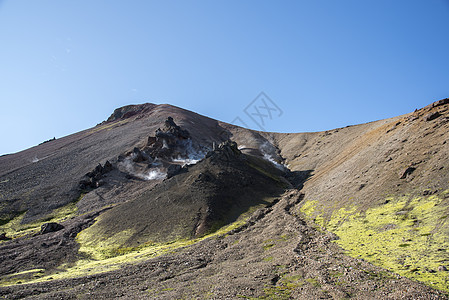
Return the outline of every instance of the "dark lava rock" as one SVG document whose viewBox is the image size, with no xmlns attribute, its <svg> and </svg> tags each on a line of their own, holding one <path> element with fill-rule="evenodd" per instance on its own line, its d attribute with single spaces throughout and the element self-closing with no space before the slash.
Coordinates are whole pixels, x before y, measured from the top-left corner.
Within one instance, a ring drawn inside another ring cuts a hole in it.
<svg viewBox="0 0 449 300">
<path fill-rule="evenodd" d="M 404 179 L 406 178 L 414 172 L 417 169 L 413 167 L 409 167 L 405 169 L 401 174 L 400 179 Z"/>
<path fill-rule="evenodd" d="M 167 169 L 167 178 L 170 178 L 180 173 L 182 169 L 183 168 L 179 165 L 177 165 L 171 164 Z"/>
<path fill-rule="evenodd" d="M 442 99 L 435 102 L 427 106 L 428 107 L 432 107 L 430 108 L 441 106 L 447 104 L 449 104 L 449 98 L 444 98 L 446 99 Z"/>
<path fill-rule="evenodd" d="M 197 179 L 196 178 L 195 182 L 209 182 L 214 180 L 214 177 L 207 173 L 199 173 Z"/>
<path fill-rule="evenodd" d="M 6 236 L 6 233 L 0 233 L 0 241 L 10 240 L 11 239 Z"/>
<path fill-rule="evenodd" d="M 40 233 L 43 234 L 54 232 L 58 231 L 64 228 L 62 225 L 54 222 L 49 222 L 51 223 L 44 223 L 41 227 Z"/>
<path fill-rule="evenodd" d="M 112 171 L 113 167 L 111 163 L 109 161 L 105 161 L 107 162 L 105 163 L 103 169 L 103 173 L 106 173 Z"/>
<path fill-rule="evenodd" d="M 190 137 L 190 133 L 186 130 L 182 129 L 176 124 L 175 123 L 172 117 L 169 116 L 165 122 L 164 125 L 163 131 L 166 133 L 170 133 L 174 135 L 179 138 L 187 139 Z"/>
<path fill-rule="evenodd" d="M 85 190 L 91 187 L 92 181 L 89 179 L 81 179 L 78 184 L 79 189 L 84 190 Z"/>
<path fill-rule="evenodd" d="M 164 124 L 164 128 L 158 128 L 155 133 L 155 136 L 148 137 L 147 144 L 143 151 L 149 156 L 153 158 L 160 158 L 170 160 L 177 157 L 188 157 L 190 152 L 196 152 L 192 146 L 192 141 L 190 138 L 190 134 L 187 130 L 183 129 L 175 123 L 172 117 L 168 117 Z"/>
<path fill-rule="evenodd" d="M 173 118 L 169 116 L 165 122 L 164 125 L 163 129 L 157 129 L 155 135 L 157 140 L 162 139 L 166 139 L 167 144 L 176 143 L 176 140 L 181 139 L 186 139 L 190 138 L 190 133 L 186 130 L 183 129 L 174 122 Z"/>
<path fill-rule="evenodd" d="M 438 269 L 439 272 L 449 271 L 448 270 L 446 267 L 447 266 L 439 266 Z"/>
<path fill-rule="evenodd" d="M 206 157 L 210 158 L 211 156 L 212 160 L 217 159 L 228 161 L 234 158 L 238 158 L 240 157 L 242 153 L 241 152 L 238 148 L 237 143 L 228 140 L 218 145 L 219 146 L 214 148 L 216 149 L 207 153 Z"/>
<path fill-rule="evenodd" d="M 438 112 L 432 112 L 434 113 L 430 113 L 425 116 L 424 117 L 425 121 L 431 121 L 441 116 L 442 115 Z"/>
<path fill-rule="evenodd" d="M 141 162 L 146 161 L 148 156 L 138 148 L 136 147 L 135 147 L 132 152 L 132 158 L 134 162 Z"/>
<path fill-rule="evenodd" d="M 92 188 L 97 188 L 105 183 L 102 179 L 105 174 L 113 170 L 113 165 L 108 161 L 107 160 L 103 167 L 100 163 L 95 168 L 95 169 L 90 172 L 87 173 L 80 181 L 78 185 L 81 190 L 84 190 Z"/>
<path fill-rule="evenodd" d="M 39 144 L 40 145 L 50 142 L 56 140 L 56 139 L 54 136 L 53 138 L 45 141 Z"/>
<path fill-rule="evenodd" d="M 433 194 L 437 193 L 437 190 L 424 190 L 422 193 L 423 196 L 433 195 Z"/>
</svg>

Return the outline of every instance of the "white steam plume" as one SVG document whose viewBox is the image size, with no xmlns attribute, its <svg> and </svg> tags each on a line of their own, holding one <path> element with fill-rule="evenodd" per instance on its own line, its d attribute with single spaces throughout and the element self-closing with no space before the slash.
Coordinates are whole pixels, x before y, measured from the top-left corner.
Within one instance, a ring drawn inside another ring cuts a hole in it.
<svg viewBox="0 0 449 300">
<path fill-rule="evenodd" d="M 155 169 L 150 171 L 148 171 L 150 172 L 141 179 L 148 180 L 155 180 L 164 179 L 167 175 L 167 173 L 163 172 L 159 169 Z"/>
<path fill-rule="evenodd" d="M 286 170 L 286 166 L 283 164 L 279 163 L 274 159 L 272 154 L 268 153 L 271 152 L 271 153 L 275 152 L 275 148 L 270 144 L 267 141 L 260 146 L 260 150 L 263 155 L 264 159 L 265 159 L 270 162 L 277 168 L 280 170 L 284 171 Z"/>
<path fill-rule="evenodd" d="M 151 170 L 148 172 L 137 172 L 135 169 L 134 164 L 132 160 L 132 158 L 128 157 L 118 164 L 126 171 L 126 172 L 134 176 L 144 180 L 158 180 L 163 179 L 168 175 L 164 172 L 163 172 L 158 168 Z"/>
<path fill-rule="evenodd" d="M 182 163 L 182 166 L 190 165 L 195 164 L 205 157 L 206 153 L 205 152 L 200 150 L 196 150 L 192 145 L 192 141 L 189 139 L 183 142 L 183 146 L 185 147 L 185 158 L 180 155 L 176 158 L 172 158 L 172 162 L 178 163 Z"/>
</svg>

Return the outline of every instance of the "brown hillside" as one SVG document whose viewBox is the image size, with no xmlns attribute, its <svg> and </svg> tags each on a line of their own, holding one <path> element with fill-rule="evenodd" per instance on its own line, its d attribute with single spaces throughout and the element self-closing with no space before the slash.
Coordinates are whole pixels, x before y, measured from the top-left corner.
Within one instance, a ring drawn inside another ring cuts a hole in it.
<svg viewBox="0 0 449 300">
<path fill-rule="evenodd" d="M 389 119 L 316 133 L 279 133 L 259 132 L 220 122 L 174 106 L 149 104 L 131 105 L 116 109 L 107 120 L 90 129 L 42 144 L 21 152 L 0 157 L 0 285 L 0 296 L 7 298 L 158 299 L 201 298 L 231 299 L 240 298 L 265 299 L 447 299 L 449 276 L 449 171 L 448 141 L 449 137 L 449 99 L 444 99 L 412 113 Z"/>
</svg>

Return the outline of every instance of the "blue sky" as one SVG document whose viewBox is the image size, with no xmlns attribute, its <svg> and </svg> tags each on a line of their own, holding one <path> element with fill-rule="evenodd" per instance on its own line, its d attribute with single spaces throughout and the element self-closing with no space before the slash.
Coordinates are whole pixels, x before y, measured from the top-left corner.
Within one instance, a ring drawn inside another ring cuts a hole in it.
<svg viewBox="0 0 449 300">
<path fill-rule="evenodd" d="M 93 126 L 107 118 L 116 107 L 147 102 L 173 104 L 229 123 L 237 117 L 252 129 L 260 128 L 244 111 L 248 105 L 258 105 L 253 99 L 263 91 L 279 109 L 270 119 L 266 117 L 263 128 L 269 131 L 292 132 L 319 131 L 386 118 L 410 112 L 449 95 L 449 25 L 449 0 L 395 0 L 233 1 L 184 1 L 40 0 L 0 0 L 0 100 L 2 115 L 0 119 L 0 154 L 19 151 L 54 137 L 61 137 Z"/>
</svg>

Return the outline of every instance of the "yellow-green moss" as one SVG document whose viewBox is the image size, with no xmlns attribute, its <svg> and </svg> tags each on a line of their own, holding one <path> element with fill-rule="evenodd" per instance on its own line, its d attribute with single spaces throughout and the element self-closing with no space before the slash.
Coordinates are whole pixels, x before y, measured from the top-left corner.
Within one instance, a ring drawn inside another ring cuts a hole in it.
<svg viewBox="0 0 449 300">
<path fill-rule="evenodd" d="M 196 239 L 186 240 L 188 239 L 174 241 L 169 243 L 155 243 L 149 242 L 138 247 L 122 248 L 111 248 L 101 249 L 101 245 L 97 247 L 93 244 L 88 242 L 89 235 L 84 236 L 80 233 L 76 239 L 81 243 L 80 253 L 84 253 L 84 258 L 71 265 L 62 265 L 57 268 L 62 271 L 51 274 L 30 280 L 25 278 L 23 282 L 29 283 L 68 278 L 80 277 L 114 270 L 121 268 L 125 264 L 136 263 L 164 254 L 179 251 L 186 247 L 205 239 L 226 235 L 231 231 L 244 225 L 249 216 L 245 213 L 244 217 L 229 225 L 224 227 L 213 233 Z M 0 286 L 14 285 L 18 282 L 1 282 Z M 105 240 L 102 245 L 107 246 L 114 245 L 113 241 Z M 117 234 L 122 237 L 128 234 L 125 232 Z"/>
<path fill-rule="evenodd" d="M 240 295 L 239 297 L 253 300 L 270 299 L 276 299 L 280 300 L 285 299 L 292 299 L 292 292 L 299 288 L 307 283 L 314 284 L 318 282 L 314 279 L 304 279 L 299 275 L 292 275 L 290 276 L 282 275 L 277 285 L 271 286 L 273 285 L 267 285 L 264 289 L 264 295 L 260 297 L 248 297 Z"/>
<path fill-rule="evenodd" d="M 319 220 L 320 225 L 339 236 L 340 240 L 335 241 L 352 256 L 361 258 L 405 276 L 425 283 L 436 288 L 449 291 L 449 272 L 438 272 L 438 266 L 449 266 L 449 225 L 447 221 L 448 210 L 448 203 L 441 197 L 435 195 L 426 197 L 414 197 L 408 196 L 387 198 L 382 205 L 360 212 L 354 207 L 347 209 L 341 209 L 334 212 L 329 220 L 322 219 L 316 209 L 316 202 L 306 203 L 300 211 Z"/>
<path fill-rule="evenodd" d="M 31 269 L 11 274 L 10 274 L 3 276 L 0 280 L 0 286 L 12 285 L 16 284 L 20 284 L 28 280 L 30 280 L 34 277 L 35 278 L 42 277 L 45 271 L 44 269 Z"/>
<path fill-rule="evenodd" d="M 76 239 L 80 247 L 79 251 L 89 258 L 97 260 L 102 260 L 129 253 L 138 251 L 142 251 L 145 249 L 155 249 L 155 251 L 160 251 L 160 247 L 170 246 L 171 249 L 174 244 L 176 249 L 177 248 L 192 244 L 197 241 L 210 237 L 215 237 L 226 234 L 230 231 L 244 225 L 253 212 L 258 209 L 265 206 L 264 204 L 260 204 L 251 207 L 234 222 L 228 225 L 217 227 L 207 233 L 204 237 L 193 239 L 176 238 L 176 234 L 174 234 L 175 237 L 172 242 L 166 243 L 157 243 L 152 241 L 148 241 L 140 246 L 134 247 L 129 247 L 125 246 L 129 237 L 135 233 L 131 230 L 127 230 L 116 233 L 106 238 L 104 236 L 104 229 L 96 224 L 97 223 L 82 231 L 78 234 Z M 267 198 L 263 200 L 270 204 L 274 198 Z M 98 216 L 97 221 L 101 219 L 101 216 Z"/>
<path fill-rule="evenodd" d="M 307 282 L 314 286 L 315 287 L 320 287 L 321 285 L 317 279 L 313 278 L 307 278 L 306 281 Z"/>
<path fill-rule="evenodd" d="M 96 227 L 92 227 L 80 232 L 77 236 L 77 241 L 80 245 L 80 251 L 90 257 L 97 260 L 102 259 L 108 258 L 129 252 L 126 248 L 119 247 L 116 245 L 122 245 L 128 238 L 134 234 L 134 232 L 130 230 L 126 230 L 115 234 L 106 239 L 102 238 L 101 236 L 97 235 L 95 231 Z"/>
<path fill-rule="evenodd" d="M 275 246 L 275 243 L 271 242 L 267 243 L 266 243 L 262 246 L 264 250 L 267 250 Z"/>
<path fill-rule="evenodd" d="M 130 121 L 130 119 L 123 119 L 125 120 L 115 121 L 117 122 L 108 123 L 101 125 L 99 125 L 93 128 L 86 133 L 89 134 L 90 134 L 104 130 L 109 130 L 115 127 L 121 126 Z"/>
<path fill-rule="evenodd" d="M 318 201 L 314 200 L 308 200 L 306 201 L 305 201 L 300 210 L 303 213 L 308 217 L 311 217 L 314 213 L 316 210 L 316 208 Z"/>
<path fill-rule="evenodd" d="M 26 213 L 25 212 L 14 218 L 8 222 L 0 226 L 0 232 L 5 232 L 8 238 L 15 238 L 29 234 L 39 232 L 41 225 L 48 222 L 62 222 L 75 216 L 77 210 L 76 203 L 72 202 L 51 212 L 50 214 L 43 218 L 35 222 L 26 224 L 22 224 L 22 221 Z"/>
</svg>

